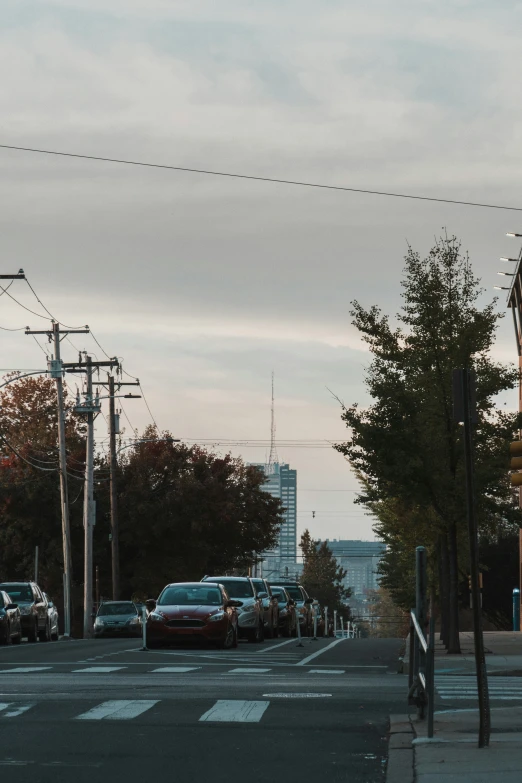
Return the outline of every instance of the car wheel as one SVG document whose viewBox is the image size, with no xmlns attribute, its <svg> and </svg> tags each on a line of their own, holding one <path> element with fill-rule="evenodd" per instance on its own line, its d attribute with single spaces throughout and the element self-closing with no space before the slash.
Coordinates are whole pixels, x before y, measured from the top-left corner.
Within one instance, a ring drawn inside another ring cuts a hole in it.
<svg viewBox="0 0 522 783">
<path fill-rule="evenodd" d="M 35 621 L 33 628 L 27 633 L 28 642 L 32 643 L 36 643 L 38 640 L 38 628 L 37 621 Z"/>
<path fill-rule="evenodd" d="M 217 644 L 218 649 L 225 649 L 227 650 L 232 648 L 234 644 L 234 630 L 231 624 L 227 629 L 227 633 L 225 639 Z"/>
<path fill-rule="evenodd" d="M 56 627 L 56 631 L 51 633 L 51 640 L 54 641 L 58 641 L 59 637 L 59 632 L 58 627 Z"/>
<path fill-rule="evenodd" d="M 40 631 L 38 634 L 39 640 L 42 642 L 49 642 L 51 639 L 51 635 L 50 626 L 49 622 L 47 622 L 43 631 Z"/>
<path fill-rule="evenodd" d="M 282 630 L 282 634 L 281 634 L 284 638 L 288 638 L 291 636 L 291 632 L 290 623 L 286 623 L 283 629 Z"/>
<path fill-rule="evenodd" d="M 234 640 L 232 646 L 233 648 L 237 648 L 238 646 L 238 632 L 237 628 L 238 627 L 234 628 Z"/>
<path fill-rule="evenodd" d="M 20 633 L 13 637 L 12 638 L 12 643 L 16 645 L 18 645 L 20 644 L 22 639 L 22 636 L 21 631 Z"/>
</svg>

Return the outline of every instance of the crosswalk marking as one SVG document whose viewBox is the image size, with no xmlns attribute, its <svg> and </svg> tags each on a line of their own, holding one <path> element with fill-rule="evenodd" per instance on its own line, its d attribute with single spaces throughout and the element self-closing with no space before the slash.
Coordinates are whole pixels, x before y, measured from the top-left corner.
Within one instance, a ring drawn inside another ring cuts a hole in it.
<svg viewBox="0 0 522 783">
<path fill-rule="evenodd" d="M 160 700 L 111 700 L 98 705 L 90 710 L 77 716 L 76 720 L 129 720 L 134 718 L 152 708 Z"/>
<path fill-rule="evenodd" d="M 476 676 L 435 676 L 435 687 L 441 699 L 446 700 L 473 700 L 478 698 Z M 488 677 L 488 687 L 490 698 L 494 700 L 522 701 L 522 678 L 506 676 Z"/>
<path fill-rule="evenodd" d="M 107 666 L 94 666 L 85 668 L 73 670 L 73 673 L 108 673 L 116 671 L 121 670 L 128 667 L 120 666 L 113 666 L 115 667 Z"/>
<path fill-rule="evenodd" d="M 11 673 L 24 673 L 39 672 L 51 669 L 51 666 L 37 666 L 33 667 L 18 667 L 10 669 L 0 671 L 0 674 Z"/>
<path fill-rule="evenodd" d="M 260 673 L 266 673 L 272 670 L 268 668 L 243 668 L 239 667 L 241 668 L 236 668 L 229 670 L 229 674 L 238 673 L 249 673 L 253 674 Z"/>
<path fill-rule="evenodd" d="M 202 667 L 191 667 L 173 666 L 171 667 L 162 667 L 151 670 L 151 673 L 186 673 L 190 672 L 195 671 Z"/>
<path fill-rule="evenodd" d="M 0 703 L 0 718 L 12 718 L 17 717 L 23 714 L 32 708 L 35 704 L 18 705 L 7 703 Z M 8 709 L 11 707 L 12 709 Z"/>
<path fill-rule="evenodd" d="M 313 669 L 309 670 L 310 675 L 311 674 L 322 674 L 335 675 L 344 674 L 346 670 L 330 670 L 324 669 L 326 670 L 316 669 Z"/>
<path fill-rule="evenodd" d="M 213 707 L 201 716 L 199 721 L 208 722 L 259 722 L 270 703 L 269 701 L 254 701 L 232 700 L 217 700 Z"/>
</svg>

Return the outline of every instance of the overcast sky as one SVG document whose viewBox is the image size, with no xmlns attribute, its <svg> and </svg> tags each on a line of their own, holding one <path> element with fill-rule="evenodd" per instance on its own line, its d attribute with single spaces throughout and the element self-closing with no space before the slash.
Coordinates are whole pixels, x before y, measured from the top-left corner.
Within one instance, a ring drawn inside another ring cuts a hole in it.
<svg viewBox="0 0 522 783">
<path fill-rule="evenodd" d="M 520 206 L 520 139 L 522 127 L 520 35 L 522 3 L 455 0 L 367 0 L 363 3 L 344 0 L 219 0 L 2 0 L 0 15 L 0 143 L 370 189 Z M 0 150 L 0 242 L 3 274 L 23 268 L 46 306 L 66 324 L 89 324 L 109 354 L 124 356 L 126 370 L 140 377 L 158 426 L 187 439 L 268 439 L 270 434 L 270 375 L 276 374 L 277 432 L 281 440 L 343 439 L 339 406 L 328 389 L 347 402 L 368 403 L 363 380 L 369 357 L 349 321 L 351 299 L 395 313 L 400 305 L 400 278 L 407 242 L 425 254 L 444 227 L 459 236 L 487 290 L 484 301 L 492 297 L 501 255 L 517 255 L 519 246 L 504 234 L 522 229 L 518 213 L 253 182 Z M 357 485 L 344 459 L 330 449 L 279 448 L 279 456 L 298 470 L 298 525 L 318 537 L 373 538 L 372 523 L 351 501 Z M 44 358 L 33 340 L 20 332 L 2 332 L 1 367 L 39 367 Z M 45 328 L 45 322 L 1 297 L 0 326 Z M 516 361 L 511 322 L 503 320 L 495 355 L 506 361 Z M 151 420 L 142 400 L 124 406 L 134 427 L 141 429 Z M 16 282 L 11 290 L 26 305 L 41 312 L 24 283 Z M 233 449 L 249 461 L 264 461 L 266 449 Z M 91 339 L 80 335 L 72 343 L 105 358 Z M 64 359 L 76 359 L 74 348 L 64 341 Z M 515 391 L 500 402 L 516 406 Z M 105 438 L 105 424 L 99 421 L 98 437 Z"/>
</svg>

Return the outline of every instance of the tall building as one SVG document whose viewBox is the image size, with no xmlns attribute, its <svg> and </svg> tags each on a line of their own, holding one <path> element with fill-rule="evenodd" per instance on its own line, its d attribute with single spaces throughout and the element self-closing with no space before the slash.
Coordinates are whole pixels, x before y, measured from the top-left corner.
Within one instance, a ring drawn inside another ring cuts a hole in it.
<svg viewBox="0 0 522 783">
<path fill-rule="evenodd" d="M 343 582 L 344 587 L 351 588 L 354 599 L 359 600 L 364 599 L 368 592 L 378 589 L 378 579 L 377 568 L 379 561 L 386 549 L 385 543 L 372 541 L 326 539 L 329 548 L 332 552 L 340 566 L 346 570 L 347 574 Z"/>
<path fill-rule="evenodd" d="M 284 521 L 281 527 L 277 544 L 274 549 L 264 553 L 263 574 L 266 578 L 275 578 L 287 575 L 293 576 L 295 572 L 297 549 L 296 514 L 297 470 L 291 469 L 289 464 L 276 462 L 267 464 L 254 463 L 254 466 L 261 470 L 267 479 L 264 488 L 271 495 L 280 499 L 284 507 Z"/>
</svg>

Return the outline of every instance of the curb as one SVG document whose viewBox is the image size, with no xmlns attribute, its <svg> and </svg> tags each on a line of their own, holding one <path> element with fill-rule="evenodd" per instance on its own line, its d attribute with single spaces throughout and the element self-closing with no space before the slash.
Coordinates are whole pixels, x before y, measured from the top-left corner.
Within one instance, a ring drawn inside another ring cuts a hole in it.
<svg viewBox="0 0 522 783">
<path fill-rule="evenodd" d="M 386 770 L 386 783 L 414 783 L 414 751 L 412 743 L 415 736 L 413 727 L 410 718 L 408 714 L 395 714 L 389 716 L 390 727 L 389 730 L 388 753 L 388 758 Z"/>
</svg>

